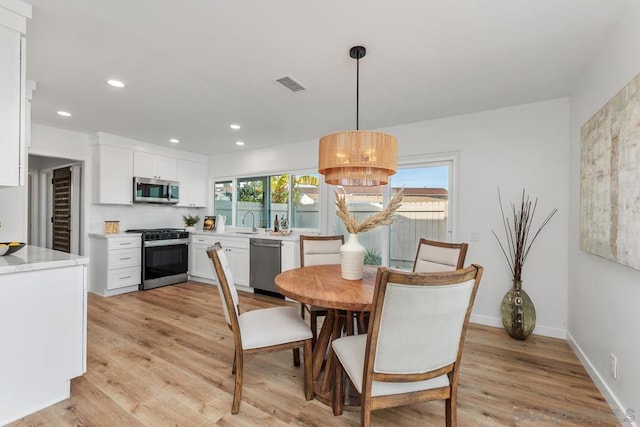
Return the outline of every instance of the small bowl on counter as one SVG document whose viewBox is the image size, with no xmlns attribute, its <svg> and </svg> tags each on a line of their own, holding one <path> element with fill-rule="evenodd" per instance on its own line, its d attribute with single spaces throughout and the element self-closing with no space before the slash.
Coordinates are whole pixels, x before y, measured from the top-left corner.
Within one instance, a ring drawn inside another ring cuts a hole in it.
<svg viewBox="0 0 640 427">
<path fill-rule="evenodd" d="M 6 255 L 10 255 L 14 253 L 23 248 L 26 244 L 27 243 L 15 242 L 0 242 L 0 256 Z"/>
</svg>

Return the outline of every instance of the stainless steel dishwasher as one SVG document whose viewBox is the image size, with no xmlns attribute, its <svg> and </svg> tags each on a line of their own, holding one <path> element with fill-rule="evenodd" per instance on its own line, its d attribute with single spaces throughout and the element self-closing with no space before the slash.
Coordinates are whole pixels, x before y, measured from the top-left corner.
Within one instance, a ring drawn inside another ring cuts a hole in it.
<svg viewBox="0 0 640 427">
<path fill-rule="evenodd" d="M 275 287 L 274 279 L 281 271 L 281 247 L 282 243 L 281 240 L 250 238 L 250 286 L 254 288 L 255 293 L 263 294 L 280 298 L 285 298 L 278 293 Z"/>
</svg>

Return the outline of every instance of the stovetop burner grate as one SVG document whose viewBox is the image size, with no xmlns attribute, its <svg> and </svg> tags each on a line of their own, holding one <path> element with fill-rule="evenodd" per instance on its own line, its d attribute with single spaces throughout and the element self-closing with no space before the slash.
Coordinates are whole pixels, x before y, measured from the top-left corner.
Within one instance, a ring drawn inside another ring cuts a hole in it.
<svg viewBox="0 0 640 427">
<path fill-rule="evenodd" d="M 130 229 L 125 231 L 128 233 L 141 233 L 143 240 L 163 240 L 184 239 L 189 237 L 189 233 L 183 229 L 179 228 L 160 228 L 156 229 Z"/>
</svg>

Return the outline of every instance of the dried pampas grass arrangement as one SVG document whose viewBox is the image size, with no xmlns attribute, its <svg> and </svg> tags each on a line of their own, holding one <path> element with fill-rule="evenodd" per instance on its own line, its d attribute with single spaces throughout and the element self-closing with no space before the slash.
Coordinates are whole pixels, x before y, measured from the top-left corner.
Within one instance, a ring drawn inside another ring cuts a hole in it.
<svg viewBox="0 0 640 427">
<path fill-rule="evenodd" d="M 382 211 L 368 217 L 359 223 L 355 217 L 348 212 L 345 195 L 339 195 L 337 191 L 335 193 L 337 210 L 336 215 L 341 219 L 345 226 L 348 233 L 353 234 L 369 231 L 381 225 L 387 225 L 396 222 L 395 211 L 401 206 L 402 198 L 402 189 L 394 196 L 386 208 Z"/>
</svg>

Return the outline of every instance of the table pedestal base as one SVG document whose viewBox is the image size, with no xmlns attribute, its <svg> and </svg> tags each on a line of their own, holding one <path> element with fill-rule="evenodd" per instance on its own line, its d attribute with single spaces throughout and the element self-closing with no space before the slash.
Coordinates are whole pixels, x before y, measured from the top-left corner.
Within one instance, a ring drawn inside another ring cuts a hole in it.
<svg viewBox="0 0 640 427">
<path fill-rule="evenodd" d="M 334 383 L 335 369 L 335 363 L 340 363 L 335 360 L 331 343 L 343 335 L 354 335 L 354 333 L 367 333 L 367 312 L 359 312 L 329 309 L 319 334 L 313 354 L 313 374 L 315 398 L 328 405 L 332 406 L 332 388 Z M 360 406 L 360 396 L 347 380 L 347 391 L 345 395 L 345 407 Z"/>
</svg>

